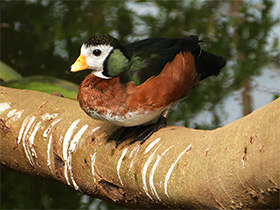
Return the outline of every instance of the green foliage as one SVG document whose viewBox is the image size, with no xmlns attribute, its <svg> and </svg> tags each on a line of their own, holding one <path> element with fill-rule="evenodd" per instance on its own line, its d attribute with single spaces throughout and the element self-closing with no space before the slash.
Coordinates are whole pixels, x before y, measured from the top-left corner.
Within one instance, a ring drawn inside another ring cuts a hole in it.
<svg viewBox="0 0 280 210">
<path fill-rule="evenodd" d="M 238 53 L 235 58 L 234 73 L 235 84 L 239 87 L 242 82 L 247 78 L 253 75 L 259 75 L 262 68 L 273 61 L 277 52 L 277 47 L 278 40 L 275 36 L 274 46 L 269 47 L 268 38 L 270 32 L 272 27 L 279 23 L 279 19 L 272 19 L 270 12 L 274 3 L 271 1 L 263 1 L 262 9 L 258 9 L 254 6 L 252 2 L 243 5 L 241 11 L 244 16 L 239 18 L 234 18 L 233 24 L 237 26 L 235 37 L 235 47 Z"/>
<path fill-rule="evenodd" d="M 78 85 L 68 81 L 49 76 L 34 76 L 26 77 L 22 78 L 17 72 L 7 65 L 2 62 L 0 62 L 1 71 L 0 74 L 0 85 L 20 89 L 24 89 L 35 90 L 51 94 L 57 92 L 55 93 L 60 93 L 64 97 L 76 100 L 79 86 Z"/>
<path fill-rule="evenodd" d="M 33 177 L 11 171 L 1 170 L 1 209 L 61 209 L 78 209 L 80 205 L 80 200 L 81 194 L 77 192 L 68 189 L 68 187 L 62 184 L 58 183 L 48 180 L 41 180 L 37 177 Z"/>
<path fill-rule="evenodd" d="M 197 34 L 203 40 L 202 47 L 206 50 L 224 56 L 228 62 L 227 67 L 223 69 L 220 77 L 207 79 L 198 87 L 193 89 L 189 96 L 172 112 L 168 122 L 173 124 L 180 121 L 187 126 L 193 117 L 202 110 L 206 109 L 212 113 L 213 119 L 211 125 L 202 124 L 194 125 L 198 128 L 214 128 L 220 125 L 221 121 L 216 112 L 217 109 L 222 110 L 221 102 L 235 90 L 239 89 L 244 79 L 260 74 L 264 66 L 272 62 L 277 63 L 276 58 L 279 53 L 277 49 L 279 42 L 277 37 L 270 33 L 272 28 L 279 23 L 279 19 L 274 19 L 271 15 L 271 10 L 274 5 L 274 1 L 262 0 L 257 4 L 253 1 L 244 1 L 240 11 L 231 12 L 231 1 L 198 1 L 194 0 L 182 1 L 151 1 L 72 1 L 31 0 L 16 1 L 1 0 L 1 60 L 13 68 L 22 75 L 24 79 L 6 83 L 12 87 L 34 89 L 49 92 L 58 91 L 67 97 L 74 98 L 77 90 L 75 86 L 53 78 L 54 77 L 79 83 L 89 72 L 68 75 L 64 73 L 78 56 L 81 44 L 88 38 L 98 34 L 111 34 L 123 42 L 148 37 L 182 37 L 192 34 Z M 36 178 L 24 177 L 21 173 L 20 176 L 4 171 L 1 178 L 1 208 L 23 208 L 72 209 L 76 208 L 89 209 L 92 202 L 98 203 L 97 208 L 113 208 L 90 197 L 83 203 L 80 194 L 65 187 L 48 181 L 41 181 Z M 7 81 L 21 78 L 15 74 L 5 76 L 9 70 L 4 71 L 1 63 L 0 79 Z M 32 75 L 47 75 L 52 77 L 36 77 Z M 274 41 L 268 44 L 268 37 Z M 151 13 L 145 11 L 153 9 Z"/>
<path fill-rule="evenodd" d="M 4 83 L 5 86 L 20 89 L 24 89 L 35 90 L 48 93 L 51 94 L 55 92 L 58 92 L 67 98 L 74 99 L 76 100 L 78 91 L 78 85 L 75 84 L 64 80 L 58 79 L 54 77 L 48 76 L 29 76 L 31 77 L 26 77 L 20 80 Z"/>
<path fill-rule="evenodd" d="M 18 80 L 22 78 L 20 74 L 19 74 L 13 69 L 9 66 L 1 61 L 0 62 L 0 70 L 1 68 L 0 75 L 0 81 L 3 80 L 1 81 L 7 82 L 9 81 Z"/>
<path fill-rule="evenodd" d="M 1 194 L 1 209 L 90 209 L 93 205 L 95 210 L 114 209 L 123 209 L 119 207 L 98 199 L 83 195 L 76 191 L 70 190 L 68 186 L 59 183 L 51 180 L 43 180 L 37 177 L 32 177 L 28 175 L 18 174 L 17 172 L 5 170 L 1 170 L 1 179 L 2 181 L 0 186 Z"/>
</svg>

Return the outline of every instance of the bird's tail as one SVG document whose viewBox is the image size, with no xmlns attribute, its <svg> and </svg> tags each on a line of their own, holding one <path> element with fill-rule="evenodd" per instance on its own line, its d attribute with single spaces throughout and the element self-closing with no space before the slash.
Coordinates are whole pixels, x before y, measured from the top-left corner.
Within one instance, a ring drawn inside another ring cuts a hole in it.
<svg viewBox="0 0 280 210">
<path fill-rule="evenodd" d="M 226 61 L 225 60 L 222 56 L 218 56 L 205 51 L 201 50 L 201 54 L 197 57 L 196 62 L 196 67 L 198 74 L 200 78 L 198 79 L 202 80 L 212 75 L 219 75 L 220 72 L 222 68 L 226 65 Z"/>
</svg>

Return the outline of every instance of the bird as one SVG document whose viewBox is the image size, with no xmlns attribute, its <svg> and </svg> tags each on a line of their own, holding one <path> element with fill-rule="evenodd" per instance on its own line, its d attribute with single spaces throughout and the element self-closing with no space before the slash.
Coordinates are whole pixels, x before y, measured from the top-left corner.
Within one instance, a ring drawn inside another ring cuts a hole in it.
<svg viewBox="0 0 280 210">
<path fill-rule="evenodd" d="M 172 108 L 188 95 L 189 92 L 203 80 L 212 75 L 218 76 L 222 68 L 227 64 L 223 57 L 204 51 L 200 45 L 201 41 L 196 34 L 181 38 L 148 38 L 128 44 L 121 44 L 119 40 L 107 34 L 100 34 L 86 40 L 82 45 L 80 50 L 80 54 L 68 71 L 75 72 L 86 70 L 93 71 L 81 82 L 77 99 L 81 107 L 87 115 L 96 120 L 110 122 L 120 127 L 109 135 L 107 141 L 115 140 L 117 146 L 123 142 L 130 139 L 130 144 L 138 141 L 142 144 L 155 132 L 166 126 L 166 121 L 169 113 Z"/>
</svg>

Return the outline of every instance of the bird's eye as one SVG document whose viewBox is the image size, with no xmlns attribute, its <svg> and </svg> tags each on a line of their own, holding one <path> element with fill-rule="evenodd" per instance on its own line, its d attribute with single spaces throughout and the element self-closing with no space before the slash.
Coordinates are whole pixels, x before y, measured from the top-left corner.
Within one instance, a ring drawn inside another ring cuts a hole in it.
<svg viewBox="0 0 280 210">
<path fill-rule="evenodd" d="M 101 54 L 101 50 L 97 49 L 96 49 L 94 50 L 93 51 L 93 55 L 98 56 Z"/>
</svg>

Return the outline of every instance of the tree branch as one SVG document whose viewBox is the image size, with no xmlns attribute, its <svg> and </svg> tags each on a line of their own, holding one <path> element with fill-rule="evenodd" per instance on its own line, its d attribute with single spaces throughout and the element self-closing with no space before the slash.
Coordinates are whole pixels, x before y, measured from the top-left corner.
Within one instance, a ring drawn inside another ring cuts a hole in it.
<svg viewBox="0 0 280 210">
<path fill-rule="evenodd" d="M 280 98 L 247 116 L 228 125 L 211 131 L 172 126 L 161 129 L 150 137 L 143 145 L 123 143 L 116 150 L 114 142 L 108 143 L 106 139 L 116 127 L 111 124 L 93 120 L 82 111 L 76 101 L 71 100 L 39 92 L 0 87 L 0 128 L 1 148 L 0 159 L 2 164 L 17 171 L 55 180 L 68 185 L 84 193 L 122 205 L 134 208 L 229 208 L 270 208 L 279 206 L 279 177 L 280 172 L 279 161 L 280 148 L 279 144 L 280 128 Z"/>
</svg>

